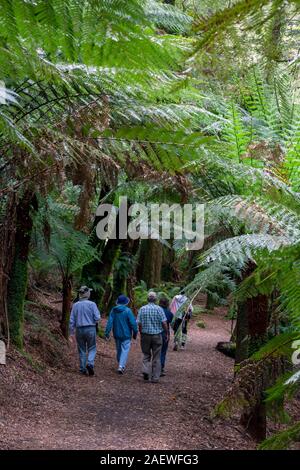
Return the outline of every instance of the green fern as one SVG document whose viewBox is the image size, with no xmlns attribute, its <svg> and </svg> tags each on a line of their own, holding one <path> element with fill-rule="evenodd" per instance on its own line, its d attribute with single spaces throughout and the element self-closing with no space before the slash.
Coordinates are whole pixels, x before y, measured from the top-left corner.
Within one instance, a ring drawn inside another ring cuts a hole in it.
<svg viewBox="0 0 300 470">
<path fill-rule="evenodd" d="M 298 422 L 292 426 L 287 429 L 272 436 L 264 441 L 259 447 L 260 450 L 282 450 L 286 449 L 294 442 L 298 441 L 300 438 L 300 423 Z"/>
</svg>

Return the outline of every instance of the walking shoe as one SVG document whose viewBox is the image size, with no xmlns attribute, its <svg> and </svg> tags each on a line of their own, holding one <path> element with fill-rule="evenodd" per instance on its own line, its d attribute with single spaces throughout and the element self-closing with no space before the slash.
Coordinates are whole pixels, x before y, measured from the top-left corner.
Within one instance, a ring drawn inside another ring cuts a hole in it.
<svg viewBox="0 0 300 470">
<path fill-rule="evenodd" d="M 157 379 L 151 379 L 151 383 L 159 383 L 159 380 Z"/>
<path fill-rule="evenodd" d="M 185 350 L 185 344 L 182 344 L 180 349 L 183 350 Z"/>
<path fill-rule="evenodd" d="M 145 381 L 148 381 L 149 379 L 149 375 L 147 373 L 143 373 L 143 377 Z"/>
<path fill-rule="evenodd" d="M 165 369 L 162 369 L 160 375 L 162 377 L 164 377 L 166 374 L 164 370 Z"/>
<path fill-rule="evenodd" d="M 178 346 L 175 342 L 173 350 L 176 351 L 178 351 Z"/>
<path fill-rule="evenodd" d="M 124 374 L 125 368 L 123 367 L 119 367 L 118 369 L 118 373 L 121 375 Z"/>
<path fill-rule="evenodd" d="M 93 366 L 89 365 L 86 366 L 88 373 L 89 376 L 94 376 L 95 373 L 94 370 Z"/>
<path fill-rule="evenodd" d="M 79 371 L 81 375 L 85 375 L 85 376 L 89 375 L 87 370 L 81 370 Z"/>
</svg>

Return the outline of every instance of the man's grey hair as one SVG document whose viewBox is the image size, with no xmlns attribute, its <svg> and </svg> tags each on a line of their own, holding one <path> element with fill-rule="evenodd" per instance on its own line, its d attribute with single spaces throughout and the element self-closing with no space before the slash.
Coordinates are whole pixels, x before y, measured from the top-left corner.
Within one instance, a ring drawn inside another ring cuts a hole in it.
<svg viewBox="0 0 300 470">
<path fill-rule="evenodd" d="M 150 291 L 148 294 L 147 299 L 150 302 L 155 302 L 157 299 L 157 295 L 154 291 Z"/>
</svg>

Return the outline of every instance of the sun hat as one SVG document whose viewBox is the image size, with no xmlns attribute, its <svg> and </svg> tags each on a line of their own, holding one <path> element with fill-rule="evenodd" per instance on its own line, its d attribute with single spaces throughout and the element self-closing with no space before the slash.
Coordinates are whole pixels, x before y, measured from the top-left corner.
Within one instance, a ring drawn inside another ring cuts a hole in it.
<svg viewBox="0 0 300 470">
<path fill-rule="evenodd" d="M 127 305 L 130 301 L 130 299 L 126 296 L 122 294 L 118 296 L 117 301 L 117 305 Z"/>
</svg>

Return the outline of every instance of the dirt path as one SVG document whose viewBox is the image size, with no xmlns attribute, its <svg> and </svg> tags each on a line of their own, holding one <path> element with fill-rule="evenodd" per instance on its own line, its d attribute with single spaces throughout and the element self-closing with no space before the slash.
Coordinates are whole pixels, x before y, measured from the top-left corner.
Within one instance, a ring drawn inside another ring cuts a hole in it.
<svg viewBox="0 0 300 470">
<path fill-rule="evenodd" d="M 242 432 L 236 422 L 210 421 L 211 411 L 231 382 L 233 362 L 215 350 L 216 342 L 228 339 L 230 324 L 220 317 L 205 315 L 206 329 L 200 329 L 192 322 L 189 334 L 189 342 L 186 350 L 178 352 L 168 351 L 167 376 L 161 379 L 160 384 L 144 383 L 140 371 L 141 355 L 138 341 L 132 348 L 126 375 L 117 376 L 113 341 L 108 344 L 99 339 L 99 349 L 96 362 L 96 376 L 92 378 L 81 377 L 77 372 L 74 361 L 74 369 L 57 371 L 52 371 L 38 378 L 31 378 L 26 382 L 17 376 L 10 390 L 9 404 L 0 406 L 0 449 L 11 449 L 237 449 L 254 448 L 253 444 Z"/>
</svg>

